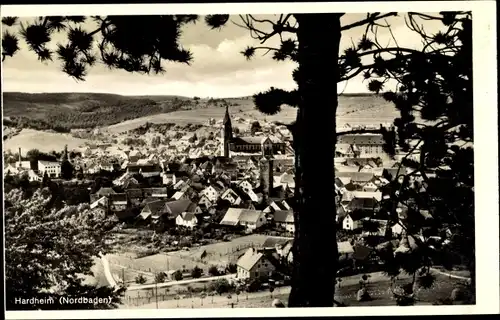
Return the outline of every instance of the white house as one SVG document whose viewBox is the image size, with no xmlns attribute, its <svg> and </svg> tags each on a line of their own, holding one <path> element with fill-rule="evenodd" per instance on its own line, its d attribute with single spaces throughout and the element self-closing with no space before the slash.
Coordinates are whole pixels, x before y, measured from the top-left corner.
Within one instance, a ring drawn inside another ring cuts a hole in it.
<svg viewBox="0 0 500 320">
<path fill-rule="evenodd" d="M 247 193 L 252 190 L 253 190 L 253 187 L 251 183 L 247 180 L 242 180 L 236 185 L 242 190 Z"/>
<path fill-rule="evenodd" d="M 61 163 L 57 162 L 49 161 L 45 161 L 39 160 L 38 163 L 38 169 L 39 173 L 43 176 L 46 172 L 49 177 L 60 177 L 61 173 Z"/>
<path fill-rule="evenodd" d="M 342 221 L 342 228 L 345 230 L 356 230 L 362 227 L 362 220 L 357 217 L 354 213 L 348 213 L 344 218 Z"/>
<path fill-rule="evenodd" d="M 207 187 L 200 192 L 200 195 L 205 195 L 210 201 L 215 202 L 219 199 L 220 194 L 220 190 L 221 191 L 219 187 L 214 185 L 211 185 Z"/>
<path fill-rule="evenodd" d="M 177 191 L 172 197 L 173 199 L 178 200 L 185 200 L 189 199 L 189 197 L 186 191 Z"/>
<path fill-rule="evenodd" d="M 221 199 L 229 201 L 231 204 L 232 205 L 237 205 L 241 204 L 242 200 L 235 191 L 230 188 L 228 189 L 222 193 L 221 198 Z"/>
<path fill-rule="evenodd" d="M 221 225 L 236 226 L 238 225 L 245 226 L 245 229 L 250 232 L 258 228 L 267 223 L 264 212 L 256 210 L 243 209 L 237 208 L 229 208 L 225 215 L 220 223 Z"/>
<path fill-rule="evenodd" d="M 164 185 L 168 185 L 173 184 L 174 186 L 177 182 L 176 177 L 174 173 L 161 173 L 162 180 Z"/>
<path fill-rule="evenodd" d="M 182 213 L 176 217 L 176 225 L 186 227 L 192 229 L 198 224 L 198 220 L 194 214 L 190 212 L 184 212 Z"/>
<path fill-rule="evenodd" d="M 237 262 L 237 279 L 254 279 L 258 278 L 262 276 L 270 276 L 275 269 L 275 267 L 263 254 L 256 251 L 252 248 L 249 248 L 244 255 L 239 258 Z"/>
<path fill-rule="evenodd" d="M 199 200 L 198 203 L 199 206 L 205 206 L 206 208 L 210 208 L 213 204 L 213 202 L 209 200 L 207 196 L 206 195 L 202 195 Z"/>
<path fill-rule="evenodd" d="M 30 182 L 41 182 L 43 179 L 43 177 L 41 176 L 33 170 L 29 170 L 28 173 L 28 178 Z"/>
</svg>

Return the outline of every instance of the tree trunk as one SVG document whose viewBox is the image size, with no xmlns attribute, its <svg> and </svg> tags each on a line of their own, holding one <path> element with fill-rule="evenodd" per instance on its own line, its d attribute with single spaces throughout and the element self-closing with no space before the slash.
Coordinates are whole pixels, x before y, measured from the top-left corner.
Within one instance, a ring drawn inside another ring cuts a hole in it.
<svg viewBox="0 0 500 320">
<path fill-rule="evenodd" d="M 297 80 L 299 97 L 298 111 L 294 131 L 296 198 L 296 205 L 294 209 L 295 226 L 296 230 L 293 250 L 294 268 L 292 278 L 292 287 L 289 299 L 289 307 L 332 307 L 334 302 L 335 279 L 338 257 L 336 238 L 336 209 L 334 193 L 334 182 L 335 178 L 334 163 L 336 136 L 337 84 L 338 74 L 338 53 L 341 34 L 340 27 L 340 14 L 296 14 L 295 17 L 299 25 L 297 36 L 299 43 L 298 51 L 299 75 Z"/>
</svg>

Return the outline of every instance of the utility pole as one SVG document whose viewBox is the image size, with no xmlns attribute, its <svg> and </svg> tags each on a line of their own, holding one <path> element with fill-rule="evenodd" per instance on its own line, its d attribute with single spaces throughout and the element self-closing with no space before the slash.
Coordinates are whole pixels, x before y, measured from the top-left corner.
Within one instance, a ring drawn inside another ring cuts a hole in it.
<svg viewBox="0 0 500 320">
<path fill-rule="evenodd" d="M 123 284 L 125 287 L 125 274 L 124 269 L 126 269 L 122 267 L 122 278 Z"/>
<path fill-rule="evenodd" d="M 156 309 L 158 309 L 158 282 L 156 278 L 155 281 L 155 293 L 156 305 Z"/>
</svg>

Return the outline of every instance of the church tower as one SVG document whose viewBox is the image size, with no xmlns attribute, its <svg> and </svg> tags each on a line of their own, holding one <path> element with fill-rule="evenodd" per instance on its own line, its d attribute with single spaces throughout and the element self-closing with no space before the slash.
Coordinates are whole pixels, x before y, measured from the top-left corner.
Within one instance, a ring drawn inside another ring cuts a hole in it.
<svg viewBox="0 0 500 320">
<path fill-rule="evenodd" d="M 272 191 L 274 187 L 273 184 L 274 180 L 273 155 L 274 154 L 272 141 L 268 137 L 263 140 L 262 145 L 262 157 L 259 162 L 260 168 L 260 183 L 263 195 L 263 201 L 267 202 Z"/>
<path fill-rule="evenodd" d="M 231 141 L 233 137 L 231 120 L 228 109 L 228 106 L 226 106 L 226 110 L 225 115 L 223 121 L 223 125 L 221 134 L 222 142 L 222 156 L 226 158 L 229 158 L 229 146 Z"/>
</svg>

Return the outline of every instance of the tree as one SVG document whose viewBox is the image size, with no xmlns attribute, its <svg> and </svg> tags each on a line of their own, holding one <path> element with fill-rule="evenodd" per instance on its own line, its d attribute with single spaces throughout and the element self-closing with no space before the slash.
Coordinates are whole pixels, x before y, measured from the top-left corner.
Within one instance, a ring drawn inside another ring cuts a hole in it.
<svg viewBox="0 0 500 320">
<path fill-rule="evenodd" d="M 106 254 L 109 249 L 106 241 L 110 239 L 109 232 L 117 222 L 90 209 L 88 205 L 68 206 L 58 210 L 51 206 L 53 196 L 48 188 L 36 190 L 31 198 L 25 199 L 22 190 L 13 190 L 5 195 L 7 203 L 11 205 L 5 208 L 5 263 L 6 299 L 8 310 L 76 309 L 101 309 L 116 308 L 120 302 L 125 289 L 121 288 L 116 291 L 112 287 L 103 286 L 99 287 L 91 281 L 93 274 L 91 269 L 100 253 Z M 94 298 L 103 298 L 112 297 L 112 304 L 105 303 L 59 304 L 59 297 L 77 298 L 81 297 Z M 22 304 L 16 303 L 16 299 L 29 299 L 33 297 L 54 299 L 56 305 L 39 303 Z"/>
<path fill-rule="evenodd" d="M 159 272 L 155 274 L 155 283 L 161 283 L 165 282 L 166 278 L 166 274 L 163 272 Z"/>
<path fill-rule="evenodd" d="M 183 279 L 183 275 L 181 271 L 179 270 L 178 270 L 174 272 L 173 275 L 174 280 L 179 281 Z"/>
<path fill-rule="evenodd" d="M 403 83 L 401 93 L 392 95 L 397 108 L 402 108 L 402 119 L 398 126 L 398 144 L 415 136 L 407 134 L 410 128 L 415 131 L 415 125 L 408 125 L 413 119 L 406 100 L 416 103 L 418 95 L 433 106 L 422 110 L 442 110 L 443 94 L 434 95 L 424 86 L 433 87 L 438 80 L 428 82 L 434 75 L 425 73 L 423 64 L 439 67 L 448 68 L 453 64 L 445 56 L 454 56 L 457 61 L 467 61 L 467 55 L 456 53 L 458 44 L 448 41 L 462 31 L 463 47 L 470 47 L 470 16 L 463 19 L 463 13 L 445 12 L 437 16 L 414 13 L 407 13 L 410 29 L 420 35 L 425 44 L 422 49 L 409 48 L 381 46 L 377 40 L 377 30 L 381 27 L 390 28 L 390 24 L 382 25 L 378 21 L 397 15 L 396 12 L 367 14 L 366 18 L 346 25 L 341 24 L 342 13 L 308 14 L 280 14 L 275 20 L 258 18 L 252 15 L 241 15 L 239 22 L 233 22 L 248 30 L 253 39 L 260 40 L 261 46 L 249 47 L 241 52 L 249 59 L 260 49 L 272 53 L 275 61 L 293 60 L 299 66 L 292 74 L 298 88 L 291 91 L 273 88 L 253 96 L 256 107 L 265 114 L 276 114 L 284 104 L 298 108 L 296 121 L 288 126 L 294 137 L 296 194 L 294 213 L 295 226 L 294 265 L 289 307 L 333 307 L 338 251 L 335 236 L 336 231 L 335 218 L 334 183 L 335 179 L 334 162 L 336 138 L 344 132 L 336 132 L 337 84 L 362 74 L 369 81 L 368 89 L 380 93 L 389 78 Z M 63 71 L 78 80 L 84 79 L 90 66 L 96 62 L 98 56 L 110 67 L 138 73 L 163 72 L 162 60 L 184 63 L 192 61 L 192 53 L 181 48 L 178 42 L 181 26 L 198 20 L 195 15 L 173 15 L 169 16 L 120 16 L 92 17 L 100 26 L 91 33 L 69 26 L 68 22 L 81 24 L 86 17 L 41 17 L 32 24 L 21 28 L 20 34 L 42 61 L 51 60 L 54 54 L 46 46 L 55 30 L 67 30 L 69 42 L 58 46 L 56 53 L 62 62 Z M 365 29 L 364 35 L 343 52 L 339 52 L 342 32 L 355 28 Z M 450 29 L 432 36 L 425 34 L 416 18 L 423 20 L 439 20 Z M 3 59 L 16 53 L 19 49 L 17 35 L 7 30 L 3 37 Z M 208 15 L 205 20 L 210 27 L 217 30 L 229 21 L 229 15 Z M 394 152 L 394 133 L 381 128 L 375 132 L 382 133 L 388 142 L 385 148 L 387 152 Z M 93 37 L 99 33 L 102 37 L 97 56 L 92 51 Z M 448 158 L 441 154 L 424 151 L 425 157 L 434 160 Z M 280 47 L 266 46 L 271 38 L 280 38 Z M 433 143 L 427 138 L 427 148 L 434 149 L 443 144 L 439 140 Z M 16 17 L 3 18 L 4 25 L 11 26 L 16 24 Z M 460 94 L 467 100 L 469 93 L 456 93 L 455 104 L 460 102 Z M 315 148 L 319 136 L 327 148 Z M 458 84 L 471 81 L 461 76 L 455 79 Z M 426 136 L 432 136 L 432 130 L 420 128 Z M 462 159 L 469 157 L 470 151 L 460 152 Z M 465 113 L 472 119 L 471 109 L 464 107 Z M 424 88 L 416 94 L 409 94 L 410 99 L 400 97 Z M 458 117 L 447 108 L 450 118 Z M 319 34 L 328 34 L 328 41 L 323 39 Z M 471 258 L 470 252 L 460 252 Z M 323 279 L 319 283 L 311 277 Z M 441 43 L 441 49 L 433 49 Z M 317 182 L 318 175 L 324 178 Z M 390 93 L 384 97 L 391 99 Z M 472 130 L 471 125 L 465 131 Z"/>
<path fill-rule="evenodd" d="M 256 133 L 257 132 L 258 132 L 262 131 L 262 128 L 259 122 L 257 121 L 253 121 L 255 122 L 252 122 L 250 129 L 252 135 Z"/>
<path fill-rule="evenodd" d="M 237 271 L 237 265 L 233 263 L 229 263 L 226 267 L 227 274 L 228 273 L 236 273 Z"/>
<path fill-rule="evenodd" d="M 138 284 L 144 284 L 148 281 L 147 280 L 144 276 L 145 275 L 140 274 L 135 278 L 135 282 Z"/>
<path fill-rule="evenodd" d="M 209 267 L 208 272 L 211 276 L 215 276 L 214 277 L 219 275 L 219 271 L 217 267 L 218 266 L 213 265 Z"/>
<path fill-rule="evenodd" d="M 191 275 L 192 277 L 196 279 L 196 278 L 200 278 L 203 274 L 203 270 L 197 266 L 195 266 L 192 270 Z"/>
</svg>

